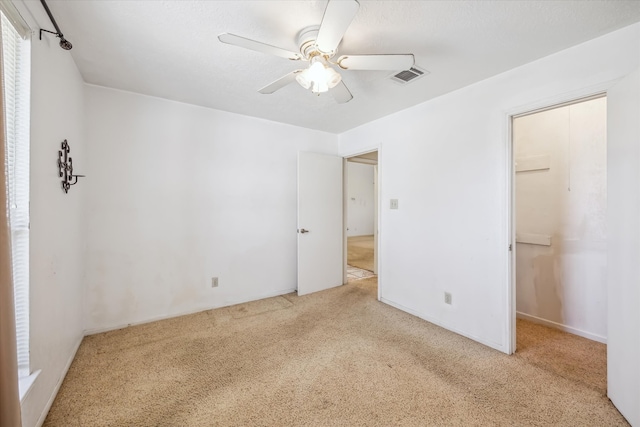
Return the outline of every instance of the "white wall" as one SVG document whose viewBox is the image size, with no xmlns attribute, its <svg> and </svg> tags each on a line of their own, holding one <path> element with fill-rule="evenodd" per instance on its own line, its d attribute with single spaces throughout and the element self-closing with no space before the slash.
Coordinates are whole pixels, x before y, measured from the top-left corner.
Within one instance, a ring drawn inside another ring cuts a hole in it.
<svg viewBox="0 0 640 427">
<path fill-rule="evenodd" d="M 90 332 L 291 292 L 296 289 L 296 188 L 297 154 L 298 150 L 337 154 L 337 139 L 335 135 L 141 95 L 87 85 L 86 90 L 88 155 L 90 176 L 87 180 L 88 200 L 86 329 Z M 212 276 L 219 276 L 219 288 L 210 288 Z"/>
<path fill-rule="evenodd" d="M 44 37 L 41 42 L 37 36 L 32 38 L 31 137 L 30 192 L 30 359 L 32 371 L 42 370 L 22 404 L 23 427 L 31 427 L 43 420 L 83 336 L 83 310 L 85 249 L 84 222 L 84 201 L 87 189 L 87 181 L 81 181 L 66 194 L 62 190 L 57 165 L 58 151 L 63 140 L 67 139 L 70 144 L 75 173 L 81 174 L 88 171 L 85 149 L 83 92 L 84 83 L 69 52 L 61 49 L 55 38 Z"/>
<path fill-rule="evenodd" d="M 573 96 L 582 96 L 596 85 L 602 85 L 630 73 L 639 63 L 640 24 L 636 24 L 507 72 L 414 107 L 367 124 L 340 135 L 341 154 L 346 155 L 374 149 L 380 144 L 381 222 L 381 248 L 379 272 L 382 300 L 438 324 L 505 352 L 510 352 L 509 341 L 508 245 L 510 241 L 507 213 L 510 201 L 508 190 L 509 175 L 507 119 L 509 112 L 535 104 L 540 106 Z M 452 292 L 453 305 L 444 304 L 443 291 Z M 388 210 L 390 198 L 399 199 L 399 210 Z"/>
<path fill-rule="evenodd" d="M 607 157 L 606 136 L 606 97 L 588 101 L 517 118 L 513 122 L 514 161 L 524 167 L 529 158 L 549 155 L 549 169 L 516 172 L 516 236 L 536 235 L 551 236 L 551 246 L 545 246 L 526 243 L 516 243 L 517 310 L 520 317 L 536 321 L 606 343 L 607 317 L 607 292 L 606 161 Z"/>
<path fill-rule="evenodd" d="M 351 162 L 347 162 L 347 218 L 348 236 L 358 236 L 373 235 L 374 231 L 374 215 L 375 211 L 374 194 L 374 166 L 372 165 Z"/>
</svg>

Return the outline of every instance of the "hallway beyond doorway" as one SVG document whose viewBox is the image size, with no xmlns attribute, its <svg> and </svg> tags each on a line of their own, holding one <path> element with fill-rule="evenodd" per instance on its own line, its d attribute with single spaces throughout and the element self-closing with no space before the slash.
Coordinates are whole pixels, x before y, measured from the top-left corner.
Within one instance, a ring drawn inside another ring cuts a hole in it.
<svg viewBox="0 0 640 427">
<path fill-rule="evenodd" d="M 364 279 L 374 277 L 376 276 L 373 272 L 356 267 L 347 264 L 347 281 L 350 282 L 356 280 Z"/>
<path fill-rule="evenodd" d="M 347 265 L 374 272 L 374 235 L 369 235 L 367 236 L 358 236 L 348 237 L 347 242 Z"/>
</svg>

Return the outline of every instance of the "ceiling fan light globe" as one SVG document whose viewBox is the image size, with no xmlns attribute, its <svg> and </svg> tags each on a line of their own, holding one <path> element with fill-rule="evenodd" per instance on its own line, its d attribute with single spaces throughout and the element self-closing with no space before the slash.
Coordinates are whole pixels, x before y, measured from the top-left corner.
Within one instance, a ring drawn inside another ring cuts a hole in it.
<svg viewBox="0 0 640 427">
<path fill-rule="evenodd" d="M 326 74 L 325 78 L 329 88 L 333 88 L 341 82 L 341 75 L 332 68 L 327 68 L 326 70 Z"/>
<path fill-rule="evenodd" d="M 309 78 L 309 77 L 308 69 L 296 75 L 296 81 L 305 89 L 309 89 L 311 86 L 312 82 Z"/>
<path fill-rule="evenodd" d="M 323 93 L 328 91 L 329 87 L 326 81 L 320 80 L 316 81 L 314 81 L 312 85 L 312 93 Z"/>
<path fill-rule="evenodd" d="M 321 81 L 325 79 L 326 69 L 324 65 L 319 61 L 315 61 L 311 65 L 306 71 L 308 74 L 308 78 L 312 81 Z"/>
</svg>

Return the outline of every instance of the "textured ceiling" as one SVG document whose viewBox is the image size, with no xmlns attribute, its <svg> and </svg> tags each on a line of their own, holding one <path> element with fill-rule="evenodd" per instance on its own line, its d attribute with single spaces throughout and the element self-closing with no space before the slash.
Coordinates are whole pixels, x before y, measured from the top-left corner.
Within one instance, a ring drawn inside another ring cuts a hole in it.
<svg viewBox="0 0 640 427">
<path fill-rule="evenodd" d="M 297 52 L 296 35 L 303 27 L 320 24 L 327 1 L 168 1 L 106 0 L 62 1 L 48 0 L 50 7 L 64 34 L 73 44 L 72 54 L 86 82 L 335 133 L 344 131 L 617 29 L 640 21 L 640 1 L 390 1 L 360 0 L 360 8 L 339 49 L 339 54 L 376 53 L 413 53 L 419 66 L 431 73 L 406 86 L 400 86 L 386 78 L 393 73 L 376 71 L 340 71 L 355 99 L 339 106 L 329 94 L 315 95 L 294 83 L 271 95 L 261 95 L 256 90 L 299 67 L 300 63 L 220 43 L 216 38 L 220 33 L 229 32 Z M 42 9 L 39 1 L 25 0 L 28 10 Z M 38 22 L 46 29 L 52 26 L 47 22 Z"/>
</svg>

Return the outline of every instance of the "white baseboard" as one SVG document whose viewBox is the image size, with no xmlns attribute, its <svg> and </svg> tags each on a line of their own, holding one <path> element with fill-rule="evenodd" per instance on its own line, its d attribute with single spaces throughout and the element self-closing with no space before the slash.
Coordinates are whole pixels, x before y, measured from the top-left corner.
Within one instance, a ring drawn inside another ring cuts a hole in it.
<svg viewBox="0 0 640 427">
<path fill-rule="evenodd" d="M 384 298 L 380 298 L 380 301 L 400 310 L 427 321 L 445 329 L 492 348 L 501 352 L 509 354 L 506 348 L 501 344 L 485 340 L 476 336 L 460 331 L 424 314 L 408 308 Z"/>
<path fill-rule="evenodd" d="M 586 338 L 595 341 L 605 344 L 607 343 L 607 338 L 599 335 L 584 331 L 579 329 L 555 322 L 520 312 L 516 312 L 516 317 L 525 320 L 529 321 L 566 332 Z"/>
<path fill-rule="evenodd" d="M 82 335 L 76 344 L 74 349 L 71 354 L 57 382 L 47 403 L 44 408 L 42 413 L 36 424 L 36 427 L 41 427 L 43 424 L 54 401 L 63 382 L 74 359 L 84 337 Z"/>
<path fill-rule="evenodd" d="M 201 307 L 195 308 L 193 309 L 161 316 L 157 316 L 139 321 L 103 327 L 88 329 L 83 332 L 85 336 L 126 328 L 132 326 L 140 325 L 153 322 L 197 313 L 214 309 L 226 307 L 235 305 L 288 294 L 297 291 L 294 287 L 293 289 L 280 290 L 252 296 L 253 297 L 241 298 L 236 300 L 232 300 L 222 304 L 215 304 L 211 306 Z"/>
</svg>

